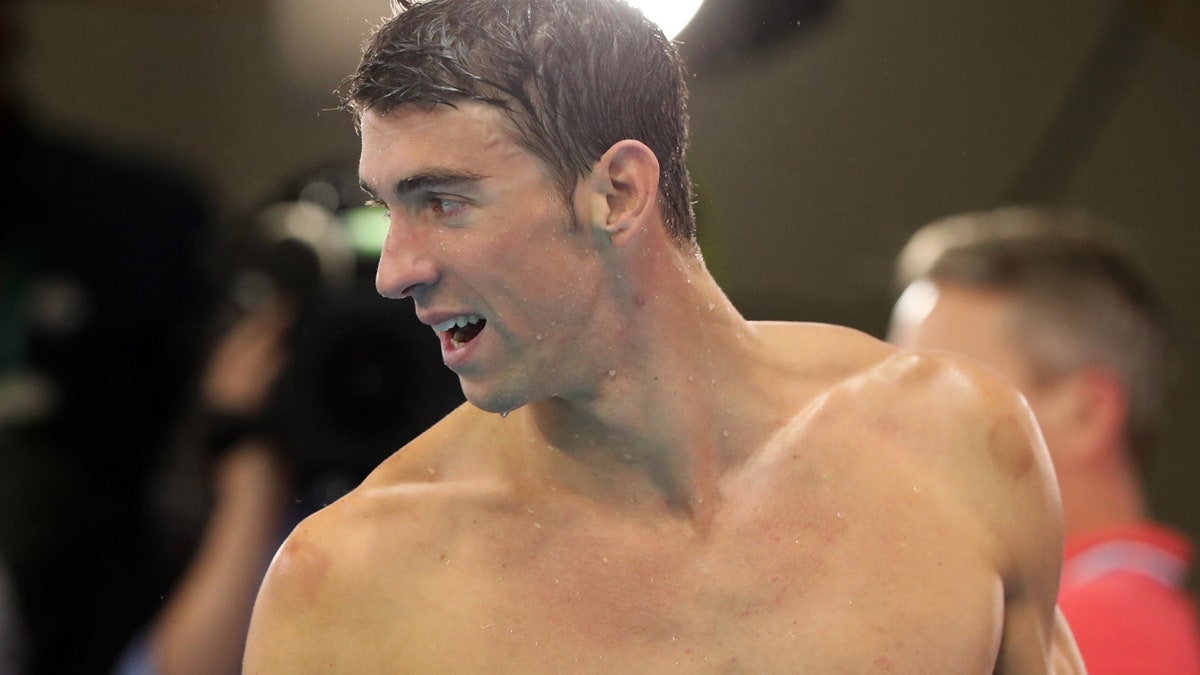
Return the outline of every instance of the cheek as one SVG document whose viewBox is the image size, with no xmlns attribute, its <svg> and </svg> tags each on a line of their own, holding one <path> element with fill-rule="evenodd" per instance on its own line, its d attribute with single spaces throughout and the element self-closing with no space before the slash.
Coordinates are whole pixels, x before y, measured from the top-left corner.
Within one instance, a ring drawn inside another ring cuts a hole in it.
<svg viewBox="0 0 1200 675">
<path fill-rule="evenodd" d="M 513 290 L 526 294 L 530 300 L 536 299 L 553 304 L 556 311 L 563 312 L 594 295 L 597 285 L 598 264 L 594 258 L 560 242 L 556 241 L 531 247 L 523 254 L 507 256 L 502 262 L 507 271 L 507 277 Z"/>
</svg>

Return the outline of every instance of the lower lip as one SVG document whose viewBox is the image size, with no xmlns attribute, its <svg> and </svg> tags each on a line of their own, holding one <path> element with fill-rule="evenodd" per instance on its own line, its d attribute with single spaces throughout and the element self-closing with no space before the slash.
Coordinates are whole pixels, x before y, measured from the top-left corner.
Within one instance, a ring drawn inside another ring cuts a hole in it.
<svg viewBox="0 0 1200 675">
<path fill-rule="evenodd" d="M 456 345 L 452 342 L 449 332 L 438 334 L 441 342 L 441 350 L 444 364 L 452 370 L 465 363 L 475 349 L 479 339 L 483 335 L 482 331 L 466 344 Z"/>
</svg>

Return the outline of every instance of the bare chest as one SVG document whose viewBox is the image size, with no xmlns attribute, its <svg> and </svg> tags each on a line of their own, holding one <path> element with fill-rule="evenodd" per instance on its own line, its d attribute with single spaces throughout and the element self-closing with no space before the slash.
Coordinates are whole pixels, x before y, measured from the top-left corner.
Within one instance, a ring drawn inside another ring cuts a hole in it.
<svg viewBox="0 0 1200 675">
<path fill-rule="evenodd" d="M 403 589 L 402 595 L 381 596 L 378 608 L 387 618 L 374 624 L 389 635 L 378 642 L 397 646 L 388 659 L 431 670 L 522 672 L 991 672 L 1002 615 L 1002 592 L 993 572 L 952 527 L 929 526 L 930 514 L 917 505 L 890 504 L 888 514 L 875 513 L 876 505 L 812 491 L 805 500 L 767 494 L 729 506 L 702 536 L 659 523 L 635 522 L 598 514 L 519 512 L 491 521 L 486 527 L 447 535 L 428 550 L 411 552 L 427 558 L 416 583 L 389 582 L 380 587 Z"/>
</svg>

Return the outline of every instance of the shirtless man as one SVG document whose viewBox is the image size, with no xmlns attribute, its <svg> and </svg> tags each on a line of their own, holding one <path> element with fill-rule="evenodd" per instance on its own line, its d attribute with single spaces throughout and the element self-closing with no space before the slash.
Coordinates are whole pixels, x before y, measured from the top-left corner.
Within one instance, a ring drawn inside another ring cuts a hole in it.
<svg viewBox="0 0 1200 675">
<path fill-rule="evenodd" d="M 1062 526 L 1052 470 L 1030 414 L 1015 391 L 963 360 L 904 352 L 842 327 L 745 321 L 706 271 L 695 240 L 686 166 L 685 82 L 674 47 L 633 10 L 612 0 L 433 0 L 402 11 L 375 33 L 347 92 L 363 135 L 360 174 L 365 187 L 389 209 L 391 223 L 376 279 L 382 294 L 413 299 L 418 316 L 438 332 L 446 365 L 458 374 L 469 402 L 385 462 L 354 492 L 298 525 L 276 557 L 257 599 L 244 666 L 247 673 L 519 672 L 1082 673 L 1072 639 L 1054 606 L 1062 549 Z"/>
</svg>

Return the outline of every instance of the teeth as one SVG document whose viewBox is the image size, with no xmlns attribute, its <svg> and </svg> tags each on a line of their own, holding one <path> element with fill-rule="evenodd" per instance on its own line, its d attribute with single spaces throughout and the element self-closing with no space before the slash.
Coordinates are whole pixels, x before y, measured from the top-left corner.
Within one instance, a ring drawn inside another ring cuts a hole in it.
<svg viewBox="0 0 1200 675">
<path fill-rule="evenodd" d="M 471 324 L 475 324 L 483 319 L 477 315 L 472 314 L 456 317 L 434 325 L 434 330 L 438 332 L 443 332 L 451 330 L 456 327 L 461 328 Z"/>
</svg>

